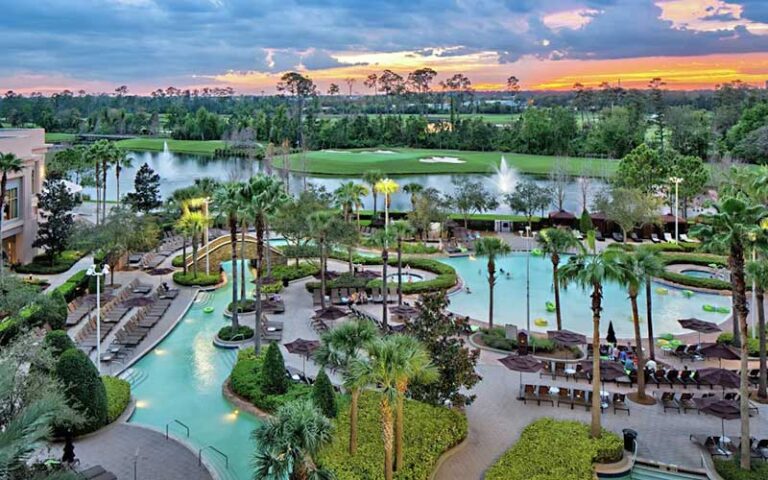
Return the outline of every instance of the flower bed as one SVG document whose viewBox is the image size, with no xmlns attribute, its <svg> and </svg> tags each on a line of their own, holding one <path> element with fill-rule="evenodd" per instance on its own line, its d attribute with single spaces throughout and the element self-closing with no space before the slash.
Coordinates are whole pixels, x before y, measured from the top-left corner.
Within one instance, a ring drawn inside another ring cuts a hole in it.
<svg viewBox="0 0 768 480">
<path fill-rule="evenodd" d="M 611 463 L 619 461 L 623 454 L 623 443 L 618 435 L 604 430 L 600 439 L 591 439 L 589 435 L 589 425 L 576 421 L 563 421 L 550 418 L 542 418 L 530 424 L 524 429 L 518 442 L 503 454 L 496 463 L 487 470 L 484 477 L 487 480 L 519 480 L 542 479 L 593 480 L 593 463 Z"/>
<path fill-rule="evenodd" d="M 174 282 L 183 286 L 216 286 L 220 281 L 220 274 L 212 274 L 198 273 L 196 277 L 191 271 L 186 274 L 182 272 L 175 272 L 173 275 Z"/>
</svg>

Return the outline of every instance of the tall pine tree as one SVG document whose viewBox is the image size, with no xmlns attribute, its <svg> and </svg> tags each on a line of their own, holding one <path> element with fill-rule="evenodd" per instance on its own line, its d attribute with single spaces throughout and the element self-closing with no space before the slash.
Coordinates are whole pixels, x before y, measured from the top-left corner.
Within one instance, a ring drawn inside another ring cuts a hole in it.
<svg viewBox="0 0 768 480">
<path fill-rule="evenodd" d="M 39 225 L 37 237 L 33 243 L 33 247 L 43 248 L 52 265 L 58 254 L 65 250 L 71 233 L 74 222 L 73 209 L 81 202 L 74 194 L 70 193 L 62 178 L 57 176 L 46 178 L 42 192 L 38 195 L 40 214 L 43 220 Z"/>
<path fill-rule="evenodd" d="M 160 199 L 159 190 L 160 176 L 151 169 L 146 162 L 139 169 L 135 176 L 134 185 L 134 192 L 129 193 L 125 196 L 126 200 L 131 206 L 133 210 L 147 213 L 159 207 L 162 203 Z"/>
</svg>

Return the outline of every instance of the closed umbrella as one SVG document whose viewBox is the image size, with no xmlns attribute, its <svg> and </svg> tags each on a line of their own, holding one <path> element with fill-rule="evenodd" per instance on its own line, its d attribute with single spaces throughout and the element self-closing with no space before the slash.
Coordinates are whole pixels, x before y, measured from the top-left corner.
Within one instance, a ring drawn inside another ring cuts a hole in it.
<svg viewBox="0 0 768 480">
<path fill-rule="evenodd" d="M 682 327 L 699 333 L 699 339 L 698 343 L 701 344 L 701 333 L 713 333 L 720 332 L 721 328 L 715 323 L 702 320 L 695 318 L 689 318 L 687 319 L 680 319 L 679 322 Z"/>
<path fill-rule="evenodd" d="M 740 359 L 740 353 L 732 346 L 719 343 L 711 343 L 707 344 L 703 344 L 699 350 L 700 355 L 710 358 L 718 358 L 721 366 L 723 359 L 730 360 L 736 360 Z"/>
<path fill-rule="evenodd" d="M 320 342 L 315 340 L 307 340 L 299 338 L 291 342 L 284 344 L 289 353 L 302 355 L 302 371 L 306 377 L 305 366 L 305 361 L 307 357 L 313 353 L 316 349 L 320 347 Z"/>
<path fill-rule="evenodd" d="M 585 335 L 580 334 L 567 330 L 558 330 L 556 331 L 548 331 L 547 334 L 549 339 L 562 346 L 574 346 L 586 344 L 587 340 Z"/>
<path fill-rule="evenodd" d="M 505 367 L 513 371 L 518 371 L 520 379 L 520 387 L 522 390 L 522 372 L 533 373 L 540 371 L 543 367 L 544 363 L 530 356 L 510 355 L 499 360 Z"/>
<path fill-rule="evenodd" d="M 740 380 L 739 375 L 729 370 L 718 368 L 706 368 L 697 370 L 696 375 L 697 380 L 702 383 L 707 383 L 716 386 L 721 386 L 724 388 L 738 388 L 740 384 Z"/>
</svg>

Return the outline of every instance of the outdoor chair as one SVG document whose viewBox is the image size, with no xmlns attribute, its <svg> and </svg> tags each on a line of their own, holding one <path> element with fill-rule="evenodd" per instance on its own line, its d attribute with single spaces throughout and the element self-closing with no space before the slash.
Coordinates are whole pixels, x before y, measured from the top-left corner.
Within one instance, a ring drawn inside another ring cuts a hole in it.
<svg viewBox="0 0 768 480">
<path fill-rule="evenodd" d="M 535 401 L 539 403 L 538 395 L 536 394 L 535 385 L 525 384 L 522 399 L 526 405 L 528 400 Z"/>
<path fill-rule="evenodd" d="M 539 387 L 537 392 L 538 402 L 539 406 L 543 402 L 547 402 L 551 403 L 554 408 L 554 401 L 550 393 L 550 387 L 543 385 Z"/>
<path fill-rule="evenodd" d="M 586 392 L 583 390 L 574 390 L 573 395 L 573 406 L 582 406 L 589 410 L 591 404 L 587 400 Z"/>
<path fill-rule="evenodd" d="M 656 233 L 652 233 L 651 236 L 651 241 L 654 243 L 661 243 L 661 241 Z"/>
<path fill-rule="evenodd" d="M 672 385 L 679 383 L 679 371 L 677 370 L 669 370 L 667 373 L 666 377 L 671 386 Z"/>
<path fill-rule="evenodd" d="M 616 242 L 623 243 L 624 241 L 624 236 L 619 232 L 614 232 L 612 235 L 612 237 Z"/>
<path fill-rule="evenodd" d="M 663 369 L 660 368 L 656 370 L 654 374 L 654 378 L 656 379 L 657 387 L 659 387 L 663 384 L 672 386 L 667 378 L 666 373 Z"/>
<path fill-rule="evenodd" d="M 568 378 L 565 372 L 566 366 L 565 362 L 555 362 L 555 367 L 553 375 L 553 378 L 560 377 Z"/>
<path fill-rule="evenodd" d="M 689 346 L 682 344 L 684 345 L 678 345 L 674 351 L 672 353 L 674 356 L 683 359 L 687 357 L 687 347 Z"/>
<path fill-rule="evenodd" d="M 697 385 L 698 387 L 698 382 L 694 378 L 694 371 L 688 370 L 682 370 L 679 374 L 678 381 L 684 385 L 684 388 L 687 388 L 687 385 Z"/>
<path fill-rule="evenodd" d="M 680 397 L 679 402 L 680 406 L 685 414 L 689 410 L 693 410 L 698 411 L 698 407 L 694 401 L 694 395 L 691 393 L 683 393 Z"/>
<path fill-rule="evenodd" d="M 568 405 L 573 409 L 573 403 L 574 405 L 573 399 L 571 395 L 571 390 L 566 388 L 560 388 L 557 399 L 557 406 L 559 407 L 561 403 Z"/>
<path fill-rule="evenodd" d="M 642 242 L 642 239 L 638 236 L 636 232 L 631 232 L 630 234 L 630 238 L 633 242 L 640 243 Z"/>
<path fill-rule="evenodd" d="M 595 230 L 595 239 L 598 241 L 604 241 L 605 239 L 601 231 L 599 230 Z"/>
<path fill-rule="evenodd" d="M 617 410 L 626 411 L 628 415 L 631 415 L 629 407 L 626 402 L 626 398 L 625 394 L 618 393 L 614 393 L 612 398 L 613 410 L 615 415 Z"/>
<path fill-rule="evenodd" d="M 680 405 L 678 401 L 675 397 L 675 392 L 662 392 L 661 402 L 663 407 L 663 411 L 665 412 L 669 409 L 677 410 L 678 414 L 680 411 Z"/>
<path fill-rule="evenodd" d="M 539 377 L 541 378 L 545 376 L 550 376 L 553 380 L 555 377 L 555 375 L 552 369 L 551 362 L 545 361 L 542 368 L 539 372 Z"/>
<path fill-rule="evenodd" d="M 704 438 L 699 437 L 691 434 L 690 439 L 699 445 L 706 450 L 712 457 L 719 456 L 730 456 L 730 452 L 720 447 L 719 437 L 715 437 L 711 436 Z"/>
</svg>

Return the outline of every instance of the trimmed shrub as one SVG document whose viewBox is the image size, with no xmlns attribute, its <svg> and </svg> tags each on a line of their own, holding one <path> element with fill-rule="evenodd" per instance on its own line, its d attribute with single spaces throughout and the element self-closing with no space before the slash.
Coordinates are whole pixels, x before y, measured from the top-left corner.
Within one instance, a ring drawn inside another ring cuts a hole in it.
<svg viewBox="0 0 768 480">
<path fill-rule="evenodd" d="M 254 330 L 250 327 L 244 325 L 240 325 L 236 331 L 231 325 L 223 327 L 219 330 L 218 335 L 219 339 L 225 341 L 244 340 L 248 339 L 253 338 L 254 334 Z"/>
<path fill-rule="evenodd" d="M 581 232 L 586 235 L 586 233 L 594 228 L 594 225 L 590 216 L 589 212 L 585 208 L 582 213 L 579 219 L 579 227 Z"/>
<path fill-rule="evenodd" d="M 338 412 L 338 408 L 334 390 L 329 378 L 326 373 L 325 370 L 321 369 L 317 376 L 314 386 L 313 385 L 312 398 L 314 403 L 327 418 L 335 418 Z"/>
<path fill-rule="evenodd" d="M 731 283 L 722 280 L 710 278 L 702 278 L 668 271 L 664 271 L 660 276 L 662 279 L 681 285 L 697 288 L 701 288 L 717 290 L 731 290 Z M 747 291 L 751 290 L 751 288 L 748 284 Z"/>
<path fill-rule="evenodd" d="M 120 417 L 127 407 L 130 402 L 131 392 L 130 384 L 126 381 L 115 377 L 105 376 L 101 378 L 106 391 L 107 407 L 107 422 L 112 423 Z"/>
<path fill-rule="evenodd" d="M 71 250 L 67 250 L 56 256 L 52 263 L 48 256 L 44 255 L 39 255 L 34 257 L 32 262 L 28 264 L 16 266 L 15 271 L 19 273 L 28 274 L 56 274 L 65 272 L 70 269 L 73 265 L 85 255 L 85 252 Z"/>
<path fill-rule="evenodd" d="M 484 344 L 489 347 L 509 351 L 515 351 L 517 348 L 517 339 L 506 339 L 504 328 L 495 328 L 493 329 L 481 329 L 480 337 Z M 529 347 L 532 348 L 535 346 L 537 352 L 544 353 L 550 353 L 556 350 L 557 346 L 552 340 L 540 338 L 533 336 L 529 340 Z"/>
<path fill-rule="evenodd" d="M 88 279 L 86 270 L 81 270 L 70 277 L 66 282 L 55 289 L 57 291 L 61 293 L 67 302 L 70 302 L 76 298 L 85 288 L 88 283 Z"/>
<path fill-rule="evenodd" d="M 397 480 L 426 480 L 430 478 L 438 460 L 442 454 L 462 441 L 467 435 L 467 420 L 463 413 L 450 409 L 430 405 L 407 399 L 404 406 L 405 427 L 404 436 L 404 467 L 396 473 Z M 371 391 L 365 391 L 360 395 L 358 421 L 358 449 L 354 456 L 349 456 L 349 409 L 340 410 L 338 417 L 334 420 L 335 430 L 332 443 L 321 451 L 317 459 L 322 466 L 332 471 L 338 480 L 383 480 L 383 441 L 381 432 L 380 411 L 379 405 L 381 394 Z"/>
<path fill-rule="evenodd" d="M 276 342 L 271 342 L 267 348 L 264 361 L 262 377 L 262 383 L 264 392 L 268 394 L 282 394 L 286 392 L 287 388 L 287 378 L 285 372 L 285 366 L 283 357 Z"/>
<path fill-rule="evenodd" d="M 600 439 L 590 439 L 588 425 L 577 421 L 563 421 L 550 418 L 542 418 L 530 424 L 524 429 L 518 442 L 503 454 L 496 463 L 486 471 L 484 478 L 490 480 L 566 479 L 573 480 L 590 480 L 594 477 L 592 463 L 611 463 L 621 460 L 623 453 L 623 441 L 615 434 L 604 430 Z M 557 458 L 553 458 L 553 452 L 557 452 Z"/>
<path fill-rule="evenodd" d="M 255 311 L 256 305 L 255 300 L 251 299 L 247 299 L 243 300 L 238 300 L 237 304 L 239 305 L 237 309 L 238 313 L 244 313 L 251 312 Z M 226 308 L 231 312 L 235 309 L 233 309 L 234 304 L 233 302 L 230 302 Z"/>
<path fill-rule="evenodd" d="M 199 273 L 195 277 L 191 271 L 186 274 L 180 271 L 173 274 L 173 280 L 178 284 L 184 286 L 215 286 L 220 282 L 220 278 L 219 274 L 211 274 Z"/>
<path fill-rule="evenodd" d="M 0 346 L 6 345 L 18 335 L 21 331 L 21 321 L 16 317 L 8 317 L 0 321 Z"/>
<path fill-rule="evenodd" d="M 176 255 L 172 260 L 172 266 L 178 268 L 182 268 L 184 264 L 184 259 L 183 255 Z"/>
<path fill-rule="evenodd" d="M 751 469 L 747 471 L 741 469 L 738 458 L 728 460 L 724 459 L 714 459 L 715 468 L 718 474 L 725 480 L 765 480 L 768 476 L 768 463 L 753 461 L 751 463 Z"/>
<path fill-rule="evenodd" d="M 76 346 L 65 330 L 52 330 L 46 334 L 44 341 L 44 345 L 48 348 L 55 357 L 59 357 L 64 352 L 72 348 L 76 348 Z"/>
<path fill-rule="evenodd" d="M 83 352 L 75 348 L 71 348 L 62 353 L 58 360 L 56 367 L 57 378 L 68 388 L 66 392 L 69 405 L 84 416 L 85 422 L 76 433 L 80 434 L 92 432 L 103 426 L 107 423 L 107 402 L 105 386 L 98 374 L 96 367 Z"/>
<path fill-rule="evenodd" d="M 320 270 L 319 265 L 315 265 L 307 262 L 301 262 L 297 268 L 295 265 L 276 265 L 271 268 L 271 276 L 275 279 L 281 282 L 285 280 L 291 281 L 310 276 L 319 273 Z"/>
<path fill-rule="evenodd" d="M 759 357 L 759 339 L 750 337 L 748 340 L 747 345 L 750 357 Z M 716 342 L 728 345 L 733 345 L 734 341 L 734 336 L 732 332 L 724 332 L 719 335 Z"/>
</svg>

